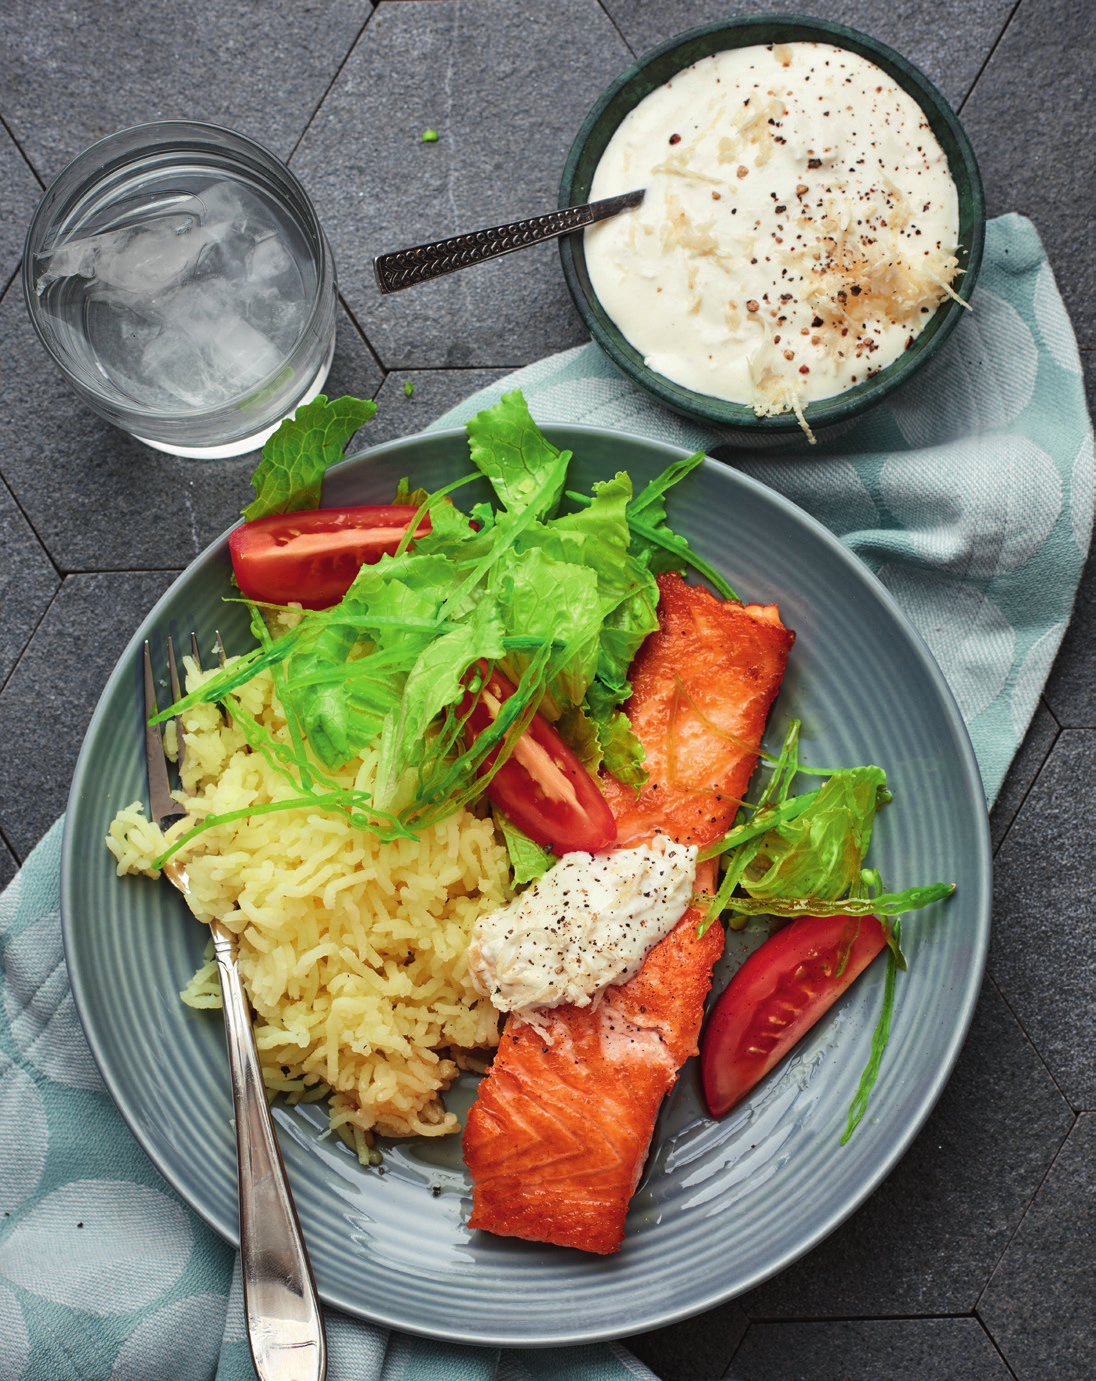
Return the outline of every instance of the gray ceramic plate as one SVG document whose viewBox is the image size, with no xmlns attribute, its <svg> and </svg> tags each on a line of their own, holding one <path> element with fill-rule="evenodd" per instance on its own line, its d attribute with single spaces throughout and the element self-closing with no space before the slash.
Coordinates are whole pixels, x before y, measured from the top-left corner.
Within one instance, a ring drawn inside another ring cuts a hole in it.
<svg viewBox="0 0 1096 1381">
<path fill-rule="evenodd" d="M 890 887 L 943 879 L 959 884 L 951 902 L 909 917 L 904 937 L 911 970 L 901 977 L 891 1044 L 868 1114 L 846 1148 L 838 1145 L 878 1012 L 883 968 L 876 964 L 748 1102 L 719 1124 L 704 1117 L 692 1061 L 664 1106 L 620 1254 L 607 1259 L 468 1231 L 470 1189 L 457 1138 L 390 1145 L 385 1176 L 362 1169 L 344 1146 L 323 1137 L 323 1109 L 275 1109 L 279 1133 L 321 1293 L 330 1305 L 383 1324 L 471 1343 L 524 1345 L 575 1342 L 628 1335 L 691 1315 L 757 1285 L 818 1243 L 869 1195 L 909 1146 L 952 1071 L 976 1001 L 988 942 L 990 871 L 986 815 L 978 773 L 960 715 L 934 662 L 877 581 L 819 525 L 765 487 L 709 461 L 670 496 L 670 519 L 748 600 L 775 601 L 798 639 L 769 733 L 777 745 L 791 716 L 803 717 L 805 761 L 821 766 L 873 762 L 886 766 L 897 798 L 877 824 L 872 855 Z M 176 996 L 201 956 L 205 936 L 168 885 L 117 877 L 101 839 L 115 810 L 144 795 L 137 655 L 140 639 L 197 630 L 206 645 L 219 626 L 230 648 L 246 646 L 241 606 L 227 604 L 229 561 L 223 538 L 197 560 L 158 604 L 121 658 L 92 721 L 75 775 L 67 820 L 61 881 L 65 946 L 76 1001 L 105 1081 L 129 1126 L 167 1180 L 225 1239 L 237 1240 L 233 1136 L 222 1030 L 218 1016 L 184 1009 Z M 457 429 L 381 446 L 330 473 L 325 503 L 388 501 L 401 476 L 431 488 L 469 470 L 464 432 Z M 626 467 L 639 485 L 682 454 L 676 448 L 591 428 L 547 427 L 551 440 L 576 451 L 572 489 Z M 725 967 L 741 958 L 751 938 L 735 935 Z M 454 1106 L 467 1105 L 471 1086 L 456 1090 Z"/>
</svg>

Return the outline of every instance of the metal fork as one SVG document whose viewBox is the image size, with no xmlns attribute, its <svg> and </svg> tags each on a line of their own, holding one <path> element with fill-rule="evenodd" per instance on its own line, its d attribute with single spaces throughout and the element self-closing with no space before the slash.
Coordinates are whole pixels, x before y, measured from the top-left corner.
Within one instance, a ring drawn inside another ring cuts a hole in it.
<svg viewBox="0 0 1096 1381">
<path fill-rule="evenodd" d="M 305 1245 L 278 1147 L 255 1046 L 250 1013 L 237 967 L 238 937 L 216 917 L 210 923 L 222 994 L 237 1141 L 239 1211 L 243 1291 L 251 1351 L 259 1381 L 323 1381 L 326 1374 L 326 1345 L 323 1318 Z M 143 657 L 146 757 L 151 814 L 161 827 L 186 813 L 171 793 L 160 727 L 147 723 L 157 712 L 151 653 L 146 640 Z M 187 866 L 173 858 L 164 865 L 163 875 L 188 898 Z M 166 641 L 172 702 L 180 699 L 180 684 L 172 639 Z M 177 719 L 180 768 L 183 754 L 182 725 Z M 200 667 L 197 639 L 191 634 L 191 651 Z"/>
</svg>

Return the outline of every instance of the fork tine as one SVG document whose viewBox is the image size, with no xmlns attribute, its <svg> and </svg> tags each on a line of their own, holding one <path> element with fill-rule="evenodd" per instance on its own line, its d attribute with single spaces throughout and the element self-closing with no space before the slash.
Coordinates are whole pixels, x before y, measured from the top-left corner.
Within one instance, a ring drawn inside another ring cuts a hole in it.
<svg viewBox="0 0 1096 1381">
<path fill-rule="evenodd" d="M 215 645 L 217 653 L 219 668 L 224 669 L 226 662 L 226 654 L 219 628 L 215 633 Z M 221 707 L 227 727 L 233 727 L 233 721 L 229 706 L 229 700 L 226 695 Z"/>
<path fill-rule="evenodd" d="M 173 700 L 177 701 L 181 698 L 183 691 L 179 674 L 171 636 L 167 639 L 170 681 Z M 176 716 L 177 765 L 181 776 L 185 760 L 185 743 L 181 716 Z M 190 637 L 192 659 L 197 670 L 201 672 L 202 666 L 199 645 L 196 634 L 192 630 Z"/>
<path fill-rule="evenodd" d="M 170 686 L 173 703 L 178 701 L 182 695 L 182 691 L 172 639 L 169 634 L 167 641 Z M 182 720 L 180 715 L 175 717 L 177 753 L 176 758 L 177 769 L 181 777 L 184 767 L 185 749 Z"/>
<path fill-rule="evenodd" d="M 181 698 L 181 690 L 172 638 L 169 634 L 167 641 L 170 686 L 173 702 Z"/>
<path fill-rule="evenodd" d="M 148 640 L 144 642 L 143 663 L 145 718 L 145 755 L 150 807 L 154 821 L 161 826 L 167 817 L 180 814 L 180 808 L 171 795 L 161 731 L 159 725 L 151 725 L 147 722 L 157 713 L 155 686 Z"/>
</svg>

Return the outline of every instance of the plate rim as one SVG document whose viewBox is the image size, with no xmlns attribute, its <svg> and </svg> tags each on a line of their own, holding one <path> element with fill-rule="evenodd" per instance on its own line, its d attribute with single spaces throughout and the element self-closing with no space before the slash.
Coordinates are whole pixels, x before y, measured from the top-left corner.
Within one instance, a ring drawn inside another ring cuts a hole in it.
<svg viewBox="0 0 1096 1381">
<path fill-rule="evenodd" d="M 693 1316 L 757 1287 L 811 1251 L 868 1200 L 896 1166 L 922 1129 L 952 1075 L 973 1018 L 988 956 L 992 894 L 992 855 L 987 810 L 973 813 L 979 856 L 972 861 L 970 891 L 977 891 L 971 963 L 961 985 L 960 1014 L 915 1113 L 874 1163 L 873 1171 L 806 1236 L 729 1291 L 716 1285 L 690 1299 L 688 1305 L 647 1310 L 641 1322 L 627 1321 L 627 1332 L 646 1332 Z M 76 950 L 72 898 L 80 874 L 72 811 L 96 733 L 118 681 L 131 676 L 131 664 L 143 640 L 181 584 L 224 549 L 235 522 L 201 551 L 167 588 L 144 617 L 113 668 L 94 711 L 74 769 L 65 820 L 61 857 L 61 928 L 66 965 L 79 1018 L 106 1091 L 139 1145 L 176 1194 L 234 1249 L 239 1247 L 238 1222 L 226 1223 L 215 1207 L 189 1196 L 136 1121 L 101 1042 L 79 964 L 72 963 Z M 937 690 L 940 707 L 957 743 L 969 799 L 984 801 L 984 790 L 973 747 L 953 693 L 923 639 L 880 580 L 830 529 L 778 491 L 706 453 L 702 466 L 712 468 L 732 485 L 740 485 L 810 529 L 870 587 L 911 644 Z M 512 1347 L 563 1346 L 614 1340 L 623 1336 L 620 1327 L 585 1328 L 575 1333 L 535 1328 L 519 1337 L 479 1325 L 459 1333 L 370 1308 L 337 1289 L 321 1286 L 323 1303 L 362 1320 L 414 1334 L 463 1344 Z M 325 480 L 352 480 L 351 471 L 397 454 L 422 439 L 465 440 L 464 426 L 429 429 L 354 452 L 328 470 Z M 546 436 L 610 438 L 664 451 L 668 462 L 695 453 L 677 444 L 614 428 L 556 421 L 539 424 Z"/>
</svg>

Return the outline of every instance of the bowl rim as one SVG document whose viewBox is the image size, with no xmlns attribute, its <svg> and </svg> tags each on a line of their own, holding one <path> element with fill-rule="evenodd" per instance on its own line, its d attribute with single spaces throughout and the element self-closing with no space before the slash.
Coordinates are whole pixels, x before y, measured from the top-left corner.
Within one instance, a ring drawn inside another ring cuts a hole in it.
<svg viewBox="0 0 1096 1381">
<path fill-rule="evenodd" d="M 673 73 L 724 48 L 706 45 L 706 40 L 726 34 L 725 49 L 784 42 L 825 42 L 857 52 L 886 72 L 919 104 L 944 150 L 960 199 L 960 243 L 958 255 L 962 272 L 955 299 L 950 296 L 938 307 L 911 347 L 877 374 L 831 397 L 808 402 L 802 411 L 813 429 L 844 421 L 878 402 L 936 354 L 967 309 L 981 266 L 985 232 L 985 196 L 977 159 L 964 127 L 943 94 L 920 69 L 884 42 L 842 23 L 798 14 L 759 13 L 720 18 L 676 34 L 642 54 L 607 87 L 588 112 L 573 141 L 564 164 L 559 193 L 560 209 L 588 200 L 591 174 L 619 120 L 614 124 L 585 173 L 579 172 L 590 140 L 606 112 L 637 84 L 645 87 L 621 112 L 620 119 Z M 649 369 L 601 305 L 588 280 L 582 235 L 561 236 L 559 249 L 564 278 L 576 308 L 591 337 L 617 368 L 671 410 L 732 432 L 803 433 L 794 412 L 759 418 L 749 404 L 732 402 L 690 390 Z M 699 43 L 706 46 L 673 67 L 670 61 Z M 647 75 L 653 67 L 666 73 L 653 82 Z M 968 208 L 964 227 L 964 196 Z"/>
</svg>

